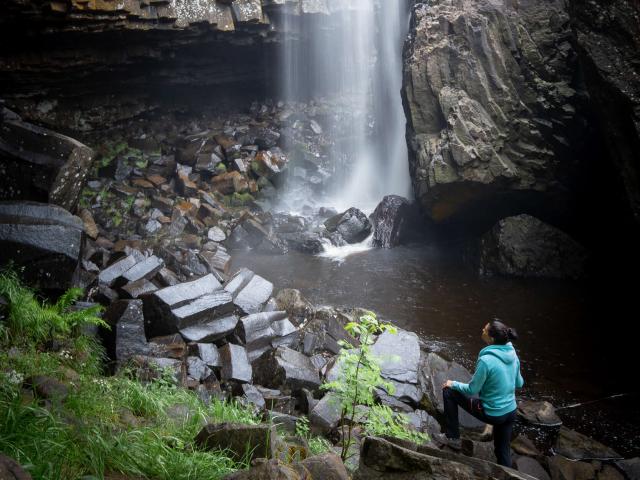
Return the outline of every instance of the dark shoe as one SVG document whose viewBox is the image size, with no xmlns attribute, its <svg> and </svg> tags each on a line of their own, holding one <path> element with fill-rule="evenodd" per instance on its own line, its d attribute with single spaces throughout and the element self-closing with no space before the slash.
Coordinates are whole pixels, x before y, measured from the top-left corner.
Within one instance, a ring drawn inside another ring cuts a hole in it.
<svg viewBox="0 0 640 480">
<path fill-rule="evenodd" d="M 462 443 L 460 438 L 453 439 L 448 437 L 442 433 L 437 433 L 433 435 L 432 440 L 441 448 L 446 446 L 454 450 L 459 451 L 462 449 Z"/>
</svg>

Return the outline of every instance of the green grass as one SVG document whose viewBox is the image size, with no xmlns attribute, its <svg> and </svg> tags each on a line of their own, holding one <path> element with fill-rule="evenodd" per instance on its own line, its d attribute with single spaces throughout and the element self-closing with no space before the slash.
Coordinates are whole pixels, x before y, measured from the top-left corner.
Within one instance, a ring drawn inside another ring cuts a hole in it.
<svg viewBox="0 0 640 480">
<path fill-rule="evenodd" d="M 193 439 L 206 422 L 259 423 L 259 418 L 247 407 L 215 400 L 207 406 L 192 392 L 175 386 L 162 374 L 158 380 L 145 384 L 134 379 L 131 371 L 124 369 L 114 376 L 103 376 L 104 349 L 96 339 L 81 335 L 79 327 L 94 320 L 86 313 L 71 312 L 68 308 L 83 292 L 71 289 L 53 304 L 40 301 L 32 291 L 21 284 L 15 272 L 3 271 L 0 275 L 0 292 L 9 302 L 6 318 L 0 322 L 0 452 L 16 459 L 36 479 L 71 480 L 89 476 L 101 479 L 107 472 L 159 480 L 215 480 L 248 464 L 232 460 L 222 451 L 201 451 L 194 446 Z M 47 406 L 24 387 L 24 380 L 34 375 L 46 375 L 64 382 L 69 389 L 64 402 L 55 401 Z M 58 345 L 55 352 L 46 348 L 52 339 Z"/>
</svg>

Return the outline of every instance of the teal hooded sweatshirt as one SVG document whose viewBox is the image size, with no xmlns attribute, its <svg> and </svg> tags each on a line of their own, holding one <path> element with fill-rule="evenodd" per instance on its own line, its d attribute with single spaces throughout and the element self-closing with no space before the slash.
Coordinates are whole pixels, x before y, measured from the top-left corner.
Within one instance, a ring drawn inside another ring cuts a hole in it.
<svg viewBox="0 0 640 480">
<path fill-rule="evenodd" d="M 516 409 L 515 388 L 522 388 L 524 381 L 520 372 L 520 363 L 514 348 L 509 341 L 506 345 L 491 345 L 484 348 L 479 353 L 476 370 L 469 384 L 454 381 L 451 388 L 469 396 L 479 395 L 486 414 L 492 416 L 500 416 L 508 413 Z"/>
</svg>

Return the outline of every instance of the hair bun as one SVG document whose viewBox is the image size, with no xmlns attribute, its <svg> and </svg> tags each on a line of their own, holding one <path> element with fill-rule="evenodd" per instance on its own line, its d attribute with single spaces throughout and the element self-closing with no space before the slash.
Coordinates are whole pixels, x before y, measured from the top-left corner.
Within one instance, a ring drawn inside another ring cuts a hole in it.
<svg viewBox="0 0 640 480">
<path fill-rule="evenodd" d="M 507 332 L 508 334 L 508 338 L 511 340 L 517 340 L 518 336 L 516 330 L 510 327 L 509 327 Z"/>
</svg>

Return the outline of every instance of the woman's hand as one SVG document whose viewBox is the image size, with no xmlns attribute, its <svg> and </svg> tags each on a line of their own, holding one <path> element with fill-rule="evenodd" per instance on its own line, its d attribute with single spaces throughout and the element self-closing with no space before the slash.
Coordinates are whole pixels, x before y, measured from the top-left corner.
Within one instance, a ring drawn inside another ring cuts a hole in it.
<svg viewBox="0 0 640 480">
<path fill-rule="evenodd" d="M 443 385 L 442 388 L 448 388 L 452 387 L 453 383 L 454 382 L 450 380 L 446 380 Z"/>
</svg>

